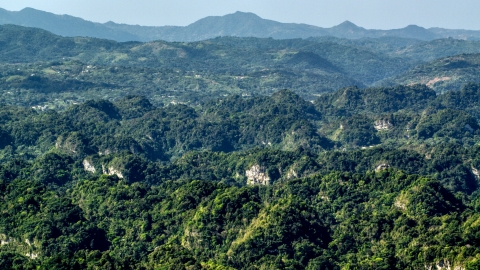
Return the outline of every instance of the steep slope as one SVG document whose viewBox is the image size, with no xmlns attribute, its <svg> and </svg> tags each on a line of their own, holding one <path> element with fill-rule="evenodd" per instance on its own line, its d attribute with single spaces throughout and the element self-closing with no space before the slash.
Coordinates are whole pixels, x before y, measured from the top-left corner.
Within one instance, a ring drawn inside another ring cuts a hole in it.
<svg viewBox="0 0 480 270">
<path fill-rule="evenodd" d="M 445 39 L 438 39 L 426 42 L 419 43 L 413 44 L 404 48 L 398 48 L 397 50 L 389 52 L 389 55 L 394 56 L 404 57 L 408 58 L 413 59 L 419 62 L 425 62 L 432 61 L 436 59 L 461 54 L 465 54 L 480 53 L 480 41 L 466 40 L 461 40 L 450 38 Z"/>
<path fill-rule="evenodd" d="M 37 112 L 28 108 L 0 106 L 0 238 L 0 269 L 86 269 L 90 267 L 128 269 L 198 269 L 214 267 L 224 269 L 340 269 L 345 265 L 363 269 L 400 269 L 432 267 L 442 264 L 468 269 L 479 269 L 479 206 L 477 174 L 480 162 L 480 146 L 463 147 L 464 140 L 480 135 L 480 128 L 474 119 L 460 110 L 421 110 L 436 94 L 423 86 L 382 89 L 343 89 L 313 105 L 290 91 L 280 91 L 270 97 L 223 97 L 196 109 L 183 105 L 155 108 L 146 98 L 129 96 L 114 103 L 103 100 L 89 101 L 62 112 Z M 321 108 L 334 107 L 330 112 L 347 109 L 360 114 L 353 117 L 342 115 L 341 148 L 331 150 L 310 148 L 324 141 L 315 127 L 321 119 L 333 117 L 325 110 L 319 111 L 314 107 L 323 102 Z M 372 143 L 397 128 L 405 131 L 399 120 L 406 110 L 414 114 L 411 128 L 416 132 L 403 147 L 388 147 L 388 141 L 381 140 L 382 145 L 349 151 L 344 146 L 364 140 L 369 129 L 376 134 Z M 479 95 L 480 85 L 471 85 L 459 95 L 455 92 L 441 102 L 441 106 L 472 106 L 468 96 Z M 385 117 L 385 112 L 390 117 L 388 129 L 374 130 L 374 117 Z M 428 141 L 424 144 L 407 149 L 412 143 Z M 168 160 L 174 152 L 178 158 Z M 394 104 L 384 104 L 394 98 Z"/>
<path fill-rule="evenodd" d="M 424 109 L 428 103 L 436 98 L 436 93 L 427 87 L 418 85 L 412 86 L 399 86 L 388 88 L 373 88 L 361 89 L 351 87 L 320 96 L 315 102 L 316 109 L 324 115 L 330 115 L 339 116 L 359 114 L 374 114 L 391 113 L 407 109 L 411 111 L 420 111 Z"/>
<path fill-rule="evenodd" d="M 378 83 L 381 85 L 394 85 L 401 84 L 405 85 L 414 84 L 425 84 L 429 87 L 440 93 L 452 90 L 459 90 L 466 84 L 470 82 L 480 82 L 480 54 L 463 54 L 439 59 L 425 64 L 421 64 L 410 70 L 402 74 Z"/>
</svg>

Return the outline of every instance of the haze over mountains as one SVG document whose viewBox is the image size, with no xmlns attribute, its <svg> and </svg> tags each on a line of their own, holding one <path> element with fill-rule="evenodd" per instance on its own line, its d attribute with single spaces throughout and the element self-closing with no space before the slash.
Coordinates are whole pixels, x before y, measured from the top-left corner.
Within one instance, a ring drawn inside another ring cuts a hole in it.
<svg viewBox="0 0 480 270">
<path fill-rule="evenodd" d="M 414 25 L 410 25 L 404 28 L 389 30 L 375 30 L 362 28 L 348 21 L 330 28 L 324 28 L 305 24 L 289 23 L 282 23 L 264 19 L 252 13 L 239 12 L 222 16 L 209 16 L 184 27 L 180 26 L 146 26 L 119 24 L 113 22 L 97 23 L 66 15 L 59 15 L 30 8 L 26 8 L 20 11 L 9 11 L 0 8 L 0 24 L 12 24 L 30 27 L 37 27 L 62 36 L 84 36 L 108 39 L 119 41 L 147 41 L 158 40 L 188 42 L 204 40 L 221 36 L 253 37 L 283 39 L 329 36 L 352 39 L 386 37 L 397 37 L 418 39 L 426 41 L 442 38 L 452 37 L 457 39 L 480 40 L 480 31 L 466 30 L 454 30 L 439 28 L 431 28 L 427 29 Z"/>
</svg>

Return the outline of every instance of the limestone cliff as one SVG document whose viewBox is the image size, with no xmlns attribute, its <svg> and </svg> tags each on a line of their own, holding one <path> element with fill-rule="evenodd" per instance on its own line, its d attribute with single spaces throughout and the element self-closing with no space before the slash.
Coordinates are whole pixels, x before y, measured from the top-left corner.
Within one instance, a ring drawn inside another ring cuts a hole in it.
<svg viewBox="0 0 480 270">
<path fill-rule="evenodd" d="M 380 120 L 375 121 L 374 126 L 374 127 L 377 131 L 384 130 L 390 130 L 393 126 L 389 120 L 382 119 Z"/>
<path fill-rule="evenodd" d="M 269 185 L 271 180 L 270 178 L 267 174 L 264 167 L 262 167 L 259 165 L 255 164 L 248 170 L 246 170 L 247 184 L 248 185 Z"/>
</svg>

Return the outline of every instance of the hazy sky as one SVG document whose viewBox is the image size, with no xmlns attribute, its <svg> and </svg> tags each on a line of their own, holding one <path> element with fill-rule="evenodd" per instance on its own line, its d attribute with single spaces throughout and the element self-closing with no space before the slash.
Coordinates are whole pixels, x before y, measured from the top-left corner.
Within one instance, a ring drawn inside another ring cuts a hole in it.
<svg viewBox="0 0 480 270">
<path fill-rule="evenodd" d="M 0 0 L 0 7 L 8 10 L 17 11 L 25 7 L 30 7 L 58 14 L 67 14 L 98 22 L 113 21 L 119 23 L 135 24 L 156 26 L 171 25 L 187 25 L 206 16 L 230 14 L 236 11 L 253 12 L 263 18 L 284 22 L 304 23 L 324 27 L 331 27 L 344 21 L 349 20 L 360 26 L 371 29 L 384 29 L 401 28 L 411 24 L 427 27 L 459 28 L 480 30 L 480 0 L 327 0 L 203 0 L 68 0 Z"/>
</svg>

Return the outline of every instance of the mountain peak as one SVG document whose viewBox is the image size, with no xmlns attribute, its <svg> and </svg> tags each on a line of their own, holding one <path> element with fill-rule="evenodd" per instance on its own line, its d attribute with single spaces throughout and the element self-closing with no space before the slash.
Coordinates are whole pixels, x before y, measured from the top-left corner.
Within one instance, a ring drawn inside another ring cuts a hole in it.
<svg viewBox="0 0 480 270">
<path fill-rule="evenodd" d="M 354 29 L 361 28 L 359 27 L 353 23 L 347 20 L 345 21 L 340 24 L 336 26 L 335 27 L 335 28 L 348 29 Z"/>
<path fill-rule="evenodd" d="M 258 17 L 260 17 L 254 13 L 250 12 L 236 11 L 236 12 L 231 15 L 246 15 L 253 16 L 251 15 Z"/>
<path fill-rule="evenodd" d="M 60 15 L 27 7 L 19 11 L 10 11 L 0 8 L 0 24 L 13 24 L 41 28 L 56 34 L 66 36 L 84 36 L 111 39 L 118 41 L 149 41 L 162 39 L 168 41 L 198 41 L 223 36 L 251 37 L 285 39 L 327 36 L 352 39 L 391 36 L 424 40 L 431 40 L 449 36 L 462 39 L 480 39 L 480 31 L 465 31 L 442 29 L 431 30 L 415 25 L 410 25 L 405 28 L 386 30 L 365 29 L 347 20 L 333 27 L 325 28 L 305 24 L 291 23 L 283 23 L 268 19 L 264 19 L 252 12 L 237 11 L 233 13 L 221 16 L 209 16 L 201 19 L 187 26 L 170 26 L 146 27 L 137 25 L 119 24 L 110 21 L 106 23 L 96 23 L 69 15 Z"/>
<path fill-rule="evenodd" d="M 18 12 L 23 13 L 33 13 L 31 12 L 37 13 L 41 13 L 52 14 L 52 13 L 40 10 L 35 9 L 30 7 L 26 7 L 22 9 Z"/>
<path fill-rule="evenodd" d="M 413 38 L 423 40 L 431 40 L 442 37 L 430 31 L 429 30 L 419 26 L 415 25 L 408 25 L 407 27 L 399 29 L 394 30 L 390 30 L 390 35 L 396 35 L 402 37 L 409 38 Z"/>
<path fill-rule="evenodd" d="M 426 28 L 416 25 L 409 25 L 404 28 L 406 29 L 414 29 L 421 30 L 419 29 L 423 30 L 427 30 Z"/>
<path fill-rule="evenodd" d="M 225 15 L 221 17 L 229 17 L 239 19 L 262 19 L 262 18 L 254 13 L 248 12 L 237 11 L 234 13 Z"/>
</svg>

